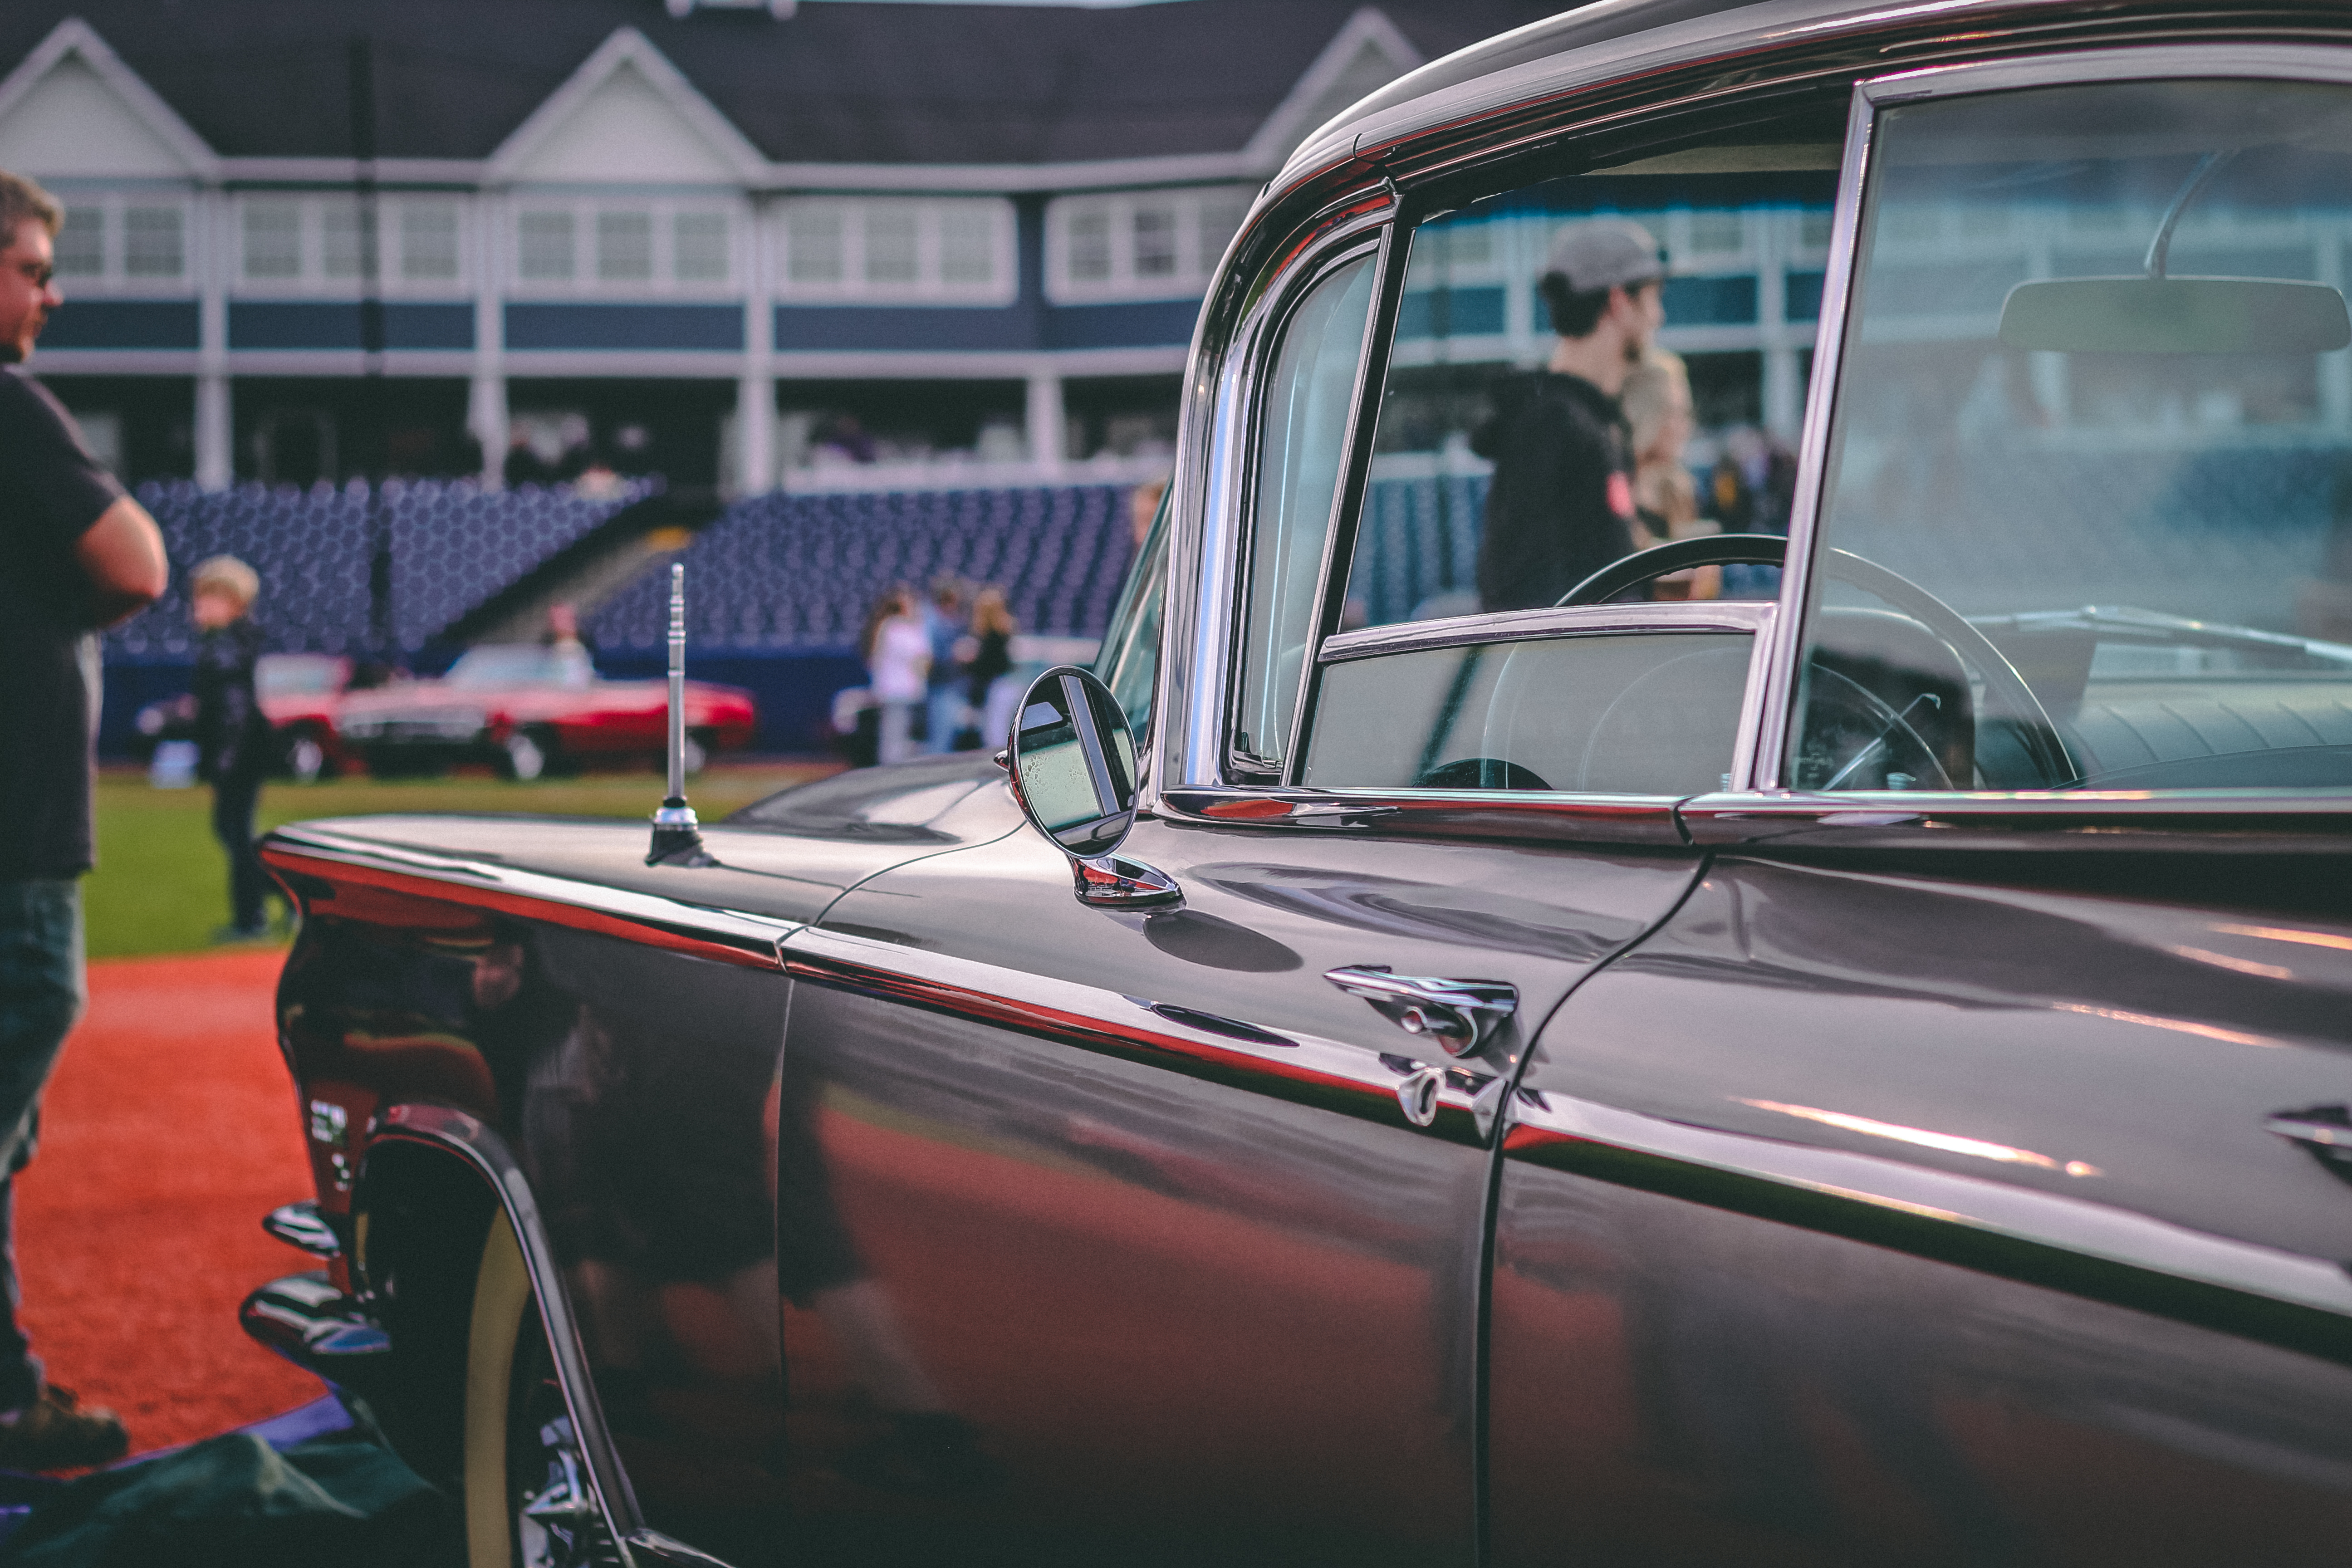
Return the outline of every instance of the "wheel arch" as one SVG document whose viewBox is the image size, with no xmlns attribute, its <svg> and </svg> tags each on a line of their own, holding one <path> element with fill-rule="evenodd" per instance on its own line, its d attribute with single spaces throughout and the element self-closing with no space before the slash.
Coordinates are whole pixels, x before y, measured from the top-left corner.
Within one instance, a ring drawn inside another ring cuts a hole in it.
<svg viewBox="0 0 2352 1568">
<path fill-rule="evenodd" d="M 588 1467 L 611 1538 L 621 1541 L 646 1534 L 642 1513 L 607 1426 L 578 1332 L 578 1324 L 527 1175 L 499 1132 L 468 1112 L 439 1105 L 403 1103 L 383 1111 L 359 1183 L 357 1211 L 366 1215 L 385 1195 L 385 1184 L 420 1184 L 415 1161 L 442 1180 L 460 1172 L 473 1182 L 486 1200 L 488 1235 L 471 1277 L 478 1279 L 495 1257 L 502 1218 L 538 1310 L 582 1458 Z M 470 1295 L 466 1336 L 459 1342 L 469 1360 L 480 1330 Z M 478 1419 L 470 1388 L 458 1411 L 460 1447 L 465 1422 Z M 369 1239 L 363 1232 L 358 1237 L 360 1262 L 367 1264 Z"/>
</svg>

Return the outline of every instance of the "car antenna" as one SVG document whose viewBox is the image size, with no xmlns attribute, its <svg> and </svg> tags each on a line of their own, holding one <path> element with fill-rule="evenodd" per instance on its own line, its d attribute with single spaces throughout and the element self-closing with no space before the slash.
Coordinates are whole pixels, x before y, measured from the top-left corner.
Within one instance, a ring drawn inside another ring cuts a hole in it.
<svg viewBox="0 0 2352 1568">
<path fill-rule="evenodd" d="M 697 816 L 685 799 L 685 714 L 684 666 L 686 636 L 683 563 L 671 564 L 667 647 L 668 658 L 667 795 L 652 817 L 652 839 L 646 864 L 700 866 L 714 864 L 704 849 Z"/>
</svg>

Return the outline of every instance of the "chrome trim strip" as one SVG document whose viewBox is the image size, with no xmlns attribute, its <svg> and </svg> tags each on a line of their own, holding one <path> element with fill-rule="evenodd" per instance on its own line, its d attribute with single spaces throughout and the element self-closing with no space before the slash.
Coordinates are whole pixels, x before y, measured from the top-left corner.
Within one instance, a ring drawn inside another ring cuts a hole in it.
<svg viewBox="0 0 2352 1568">
<path fill-rule="evenodd" d="M 1818 530 L 1818 511 L 1825 481 L 1834 392 L 1846 327 L 1874 111 L 1859 88 L 1851 100 L 1846 142 L 1838 180 L 1821 313 L 1801 436 L 1778 621 L 1772 632 L 1763 687 L 1754 717 L 1753 750 L 1746 771 L 1734 771 L 1732 784 L 1743 789 L 1772 788 L 1781 775 L 1793 703 L 1798 652 Z"/>
<path fill-rule="evenodd" d="M 1233 1020 L 1265 1036 L 1261 1040 L 1192 1026 L 1181 1021 L 1182 1006 L 927 950 L 809 926 L 784 942 L 786 972 L 796 979 L 1120 1057 L 1196 1077 L 1245 1085 L 1254 1090 L 1316 1103 L 1378 1122 L 1407 1126 L 1397 1095 L 1397 1084 L 1430 1066 L 1448 1073 L 1439 1093 L 1440 1121 L 1433 1132 L 1458 1142 L 1478 1142 L 1473 1098 L 1493 1077 L 1440 1058 L 1427 1063 L 1321 1037 Z"/>
<path fill-rule="evenodd" d="M 781 968 L 776 944 L 798 925 L 771 917 L 705 906 L 460 858 L 396 847 L 299 824 L 277 829 L 261 844 L 263 859 L 281 870 L 301 872 L 319 863 L 310 874 L 385 886 L 421 882 L 418 893 L 659 943 L 751 967 Z"/>
<path fill-rule="evenodd" d="M 1370 832 L 1375 835 L 1581 845 L 1624 843 L 1684 847 L 1689 842 L 1675 816 L 1676 796 L 1572 795 L 1560 792 L 1378 789 L 1225 789 L 1170 791 L 1160 802 L 1160 815 L 1170 821 L 1203 826 Z"/>
<path fill-rule="evenodd" d="M 1858 90 L 1874 106 L 1941 97 L 2052 85 L 2177 78 L 2207 79 L 2244 77 L 2330 82 L 2352 82 L 2352 59 L 2338 47 L 2251 44 L 2191 46 L 2152 44 L 1933 67 L 1873 78 L 1858 83 Z"/>
<path fill-rule="evenodd" d="M 645 1527 L 644 1516 L 611 1436 L 587 1363 L 572 1306 L 528 1180 L 502 1138 L 473 1115 L 448 1107 L 402 1103 L 385 1110 L 371 1143 L 408 1141 L 454 1152 L 470 1163 L 489 1184 L 511 1223 L 531 1279 L 544 1328 L 582 1452 L 588 1462 L 612 1536 L 618 1541 Z"/>
<path fill-rule="evenodd" d="M 1681 803 L 1677 814 L 1692 843 L 1714 847 L 1963 850 L 2063 849 L 2071 852 L 2179 851 L 2205 848 L 2217 852 L 2340 855 L 2352 851 L 2352 791 L 2324 796 L 2261 790 L 2185 793 L 2069 791 L 2004 794 L 1858 791 L 1828 795 L 1772 791 L 1704 795 Z"/>
<path fill-rule="evenodd" d="M 1866 1154 L 1719 1131 L 1599 1104 L 1547 1090 L 1516 1093 L 1504 1143 L 1505 1156 L 1739 1212 L 1748 1211 L 1740 1199 L 1777 1194 L 1825 1205 L 1805 1226 L 1831 1234 L 1870 1228 L 1872 1240 L 1924 1257 L 1956 1251 L 1962 1266 L 2211 1326 L 2352 1363 L 2352 1280 L 2340 1264 L 2201 1232 L 2109 1205 Z M 1913 1244 L 1885 1237 L 1881 1225 L 1904 1227 Z"/>
<path fill-rule="evenodd" d="M 1771 605 L 1737 601 L 1701 601 L 1617 605 L 1587 605 L 1486 613 L 1402 623 L 1338 633 L 1325 640 L 1318 660 L 1324 663 L 1423 649 L 1583 635 L 1696 632 L 1753 634 L 1769 628 L 1775 610 Z"/>
</svg>

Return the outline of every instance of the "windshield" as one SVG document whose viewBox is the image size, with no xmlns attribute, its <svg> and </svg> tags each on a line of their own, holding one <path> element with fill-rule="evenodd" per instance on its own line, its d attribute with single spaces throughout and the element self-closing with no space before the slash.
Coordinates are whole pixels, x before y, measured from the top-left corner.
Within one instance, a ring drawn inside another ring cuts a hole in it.
<svg viewBox="0 0 2352 1568">
<path fill-rule="evenodd" d="M 2352 331 L 2339 290 L 2352 233 L 2352 91 L 2319 85 L 2212 80 L 2073 86 L 1906 104 L 1883 111 L 1875 131 L 1830 446 L 1787 783 L 1811 789 L 2352 787 Z"/>
<path fill-rule="evenodd" d="M 446 679 L 453 686 L 476 688 L 530 685 L 576 685 L 593 677 L 585 653 L 578 649 L 517 645 L 477 647 L 463 655 L 451 668 Z"/>
</svg>

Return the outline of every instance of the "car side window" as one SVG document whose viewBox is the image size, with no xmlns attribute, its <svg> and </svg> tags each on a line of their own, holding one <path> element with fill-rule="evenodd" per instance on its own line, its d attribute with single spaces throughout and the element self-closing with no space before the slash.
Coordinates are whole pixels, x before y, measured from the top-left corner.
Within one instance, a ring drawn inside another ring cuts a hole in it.
<svg viewBox="0 0 2352 1568">
<path fill-rule="evenodd" d="M 1727 629 L 1643 630 L 1608 627 L 1603 611 L 1580 634 L 1388 650 L 1341 646 L 1325 669 L 1303 781 L 1309 786 L 1471 790 L 1549 790 L 1617 795 L 1687 795 L 1721 789 L 1732 766 L 1752 649 L 1751 634 Z"/>
<path fill-rule="evenodd" d="M 1555 609 L 1594 574 L 1648 548 L 1719 534 L 1785 534 L 1840 162 L 1845 106 L 1826 101 L 1768 124 L 1646 142 L 1590 168 L 1453 202 L 1412 229 L 1362 502 L 1346 542 L 1338 633 L 1319 650 L 1300 783 L 1328 788 L 1537 790 L 1680 796 L 1724 788 L 1734 765 L 1757 628 L 1779 591 L 1779 570 L 1750 560 L 1705 563 L 1592 595 L 1657 607 L 1629 621 L 1617 603 Z"/>
<path fill-rule="evenodd" d="M 1094 669 L 1113 692 L 1137 738 L 1149 736 L 1159 673 L 1161 627 L 1169 567 L 1169 527 L 1173 485 L 1165 488 L 1108 627 Z"/>
<path fill-rule="evenodd" d="M 1369 251 L 1339 265 L 1310 288 L 1287 317 L 1264 391 L 1258 433 L 1255 502 L 1243 606 L 1242 642 L 1231 763 L 1234 772 L 1270 782 L 1282 773 L 1310 637 L 1325 549 L 1345 460 L 1375 280 L 1374 255 Z"/>
<path fill-rule="evenodd" d="M 2114 790 L 2352 788 L 2352 329 L 2338 285 L 2352 226 L 2352 89 L 2332 85 L 2220 79 L 2086 83 L 1894 103 L 1877 112 L 1871 150 L 1783 780 L 1804 790 Z"/>
</svg>

